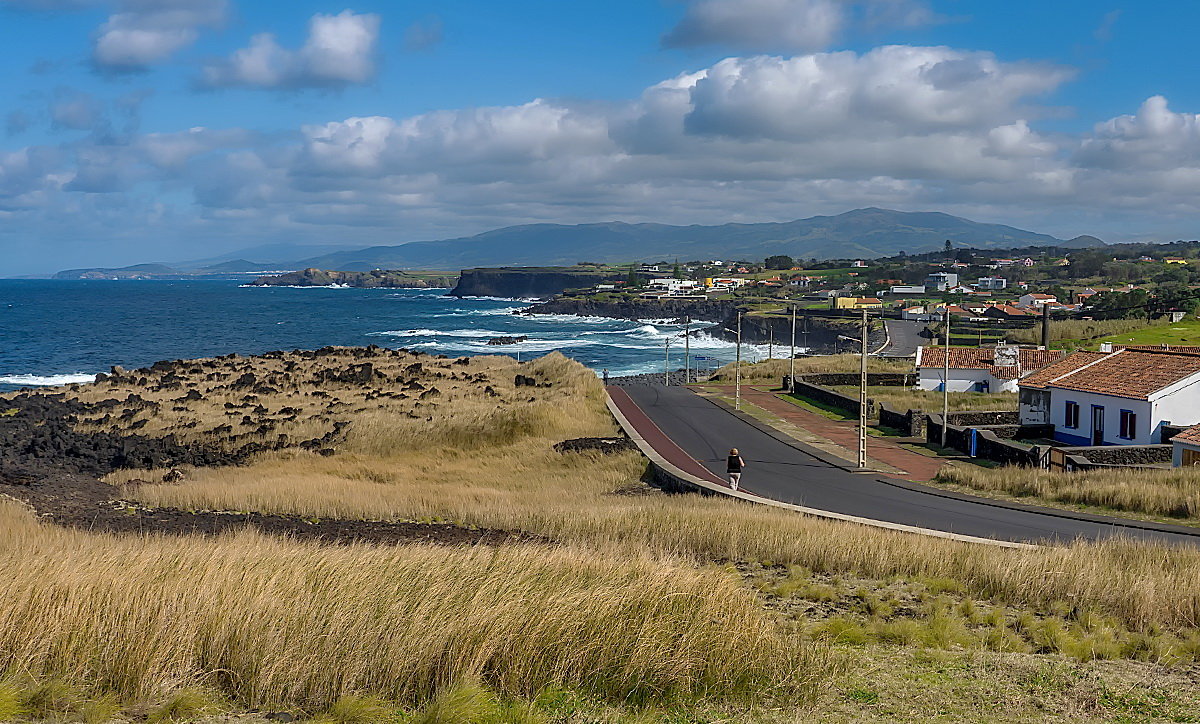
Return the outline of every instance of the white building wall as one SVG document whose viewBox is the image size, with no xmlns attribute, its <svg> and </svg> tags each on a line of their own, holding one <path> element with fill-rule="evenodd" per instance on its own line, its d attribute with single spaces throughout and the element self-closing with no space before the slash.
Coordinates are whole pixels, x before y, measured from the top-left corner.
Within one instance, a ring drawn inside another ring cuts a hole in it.
<svg viewBox="0 0 1200 724">
<path fill-rule="evenodd" d="M 949 380 L 948 389 L 952 392 L 970 392 L 975 391 L 975 385 L 979 382 L 989 382 L 989 392 L 1016 391 L 1015 381 L 999 381 L 993 378 L 988 370 L 972 369 L 960 369 L 950 368 L 949 373 Z M 936 367 L 921 367 L 918 374 L 918 388 L 925 390 L 940 391 L 944 369 Z M 1001 382 L 1012 382 L 1008 389 L 1000 389 Z"/>
<path fill-rule="evenodd" d="M 1155 401 L 1155 418 L 1153 434 L 1156 442 L 1160 440 L 1160 429 L 1162 422 L 1180 426 L 1189 426 L 1200 423 L 1200 374 L 1190 379 L 1166 389 Z"/>
<path fill-rule="evenodd" d="M 1092 444 L 1092 409 L 1094 405 L 1103 407 L 1104 444 L 1142 445 L 1158 443 L 1157 431 L 1162 419 L 1156 419 L 1154 406 L 1151 402 L 1050 387 L 1051 394 L 1050 411 L 1050 423 L 1055 426 L 1055 437 L 1060 441 L 1087 446 Z M 1120 410 L 1130 410 L 1137 415 L 1137 434 L 1131 439 L 1120 438 Z M 1067 428 L 1065 422 L 1067 401 L 1075 401 L 1080 407 L 1078 428 Z"/>
</svg>

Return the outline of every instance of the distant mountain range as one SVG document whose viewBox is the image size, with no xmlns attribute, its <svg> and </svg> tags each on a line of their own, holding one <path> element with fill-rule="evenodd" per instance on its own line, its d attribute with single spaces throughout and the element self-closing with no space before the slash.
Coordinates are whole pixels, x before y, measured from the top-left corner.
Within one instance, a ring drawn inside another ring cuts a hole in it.
<svg viewBox="0 0 1200 724">
<path fill-rule="evenodd" d="M 472 267 L 506 265 L 570 265 L 579 262 L 624 262 L 669 260 L 738 259 L 755 260 L 782 253 L 798 259 L 871 258 L 896 255 L 902 251 L 913 254 L 941 249 L 948 239 L 954 248 L 1001 249 L 1046 246 L 1082 248 L 1104 244 L 1090 235 L 1069 240 L 998 224 L 985 224 L 939 212 L 906 212 L 868 207 L 833 216 L 817 216 L 792 222 L 678 226 L 649 223 L 632 224 L 619 222 L 574 225 L 538 224 L 508 227 L 462 238 L 335 251 L 299 259 L 282 257 L 285 246 L 260 247 L 248 251 L 278 254 L 270 261 L 246 262 L 247 252 L 206 261 L 206 266 L 190 270 L 183 264 L 171 265 L 170 272 L 235 273 L 271 269 L 315 268 L 348 271 L 368 271 L 374 269 L 426 269 L 455 270 Z M 79 278 L 80 272 L 101 276 L 108 272 L 135 271 L 130 268 L 118 270 L 69 270 L 70 278 Z"/>
</svg>

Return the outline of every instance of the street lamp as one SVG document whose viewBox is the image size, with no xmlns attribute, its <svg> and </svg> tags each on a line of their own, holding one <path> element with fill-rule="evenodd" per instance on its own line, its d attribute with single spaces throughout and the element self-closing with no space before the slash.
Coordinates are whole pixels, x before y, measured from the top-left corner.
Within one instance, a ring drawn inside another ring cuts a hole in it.
<svg viewBox="0 0 1200 724">
<path fill-rule="evenodd" d="M 741 356 L 742 334 L 742 312 L 739 311 L 737 317 L 737 327 L 736 331 L 728 328 L 723 328 L 725 331 L 736 335 L 737 343 L 736 347 L 735 368 L 735 409 L 740 410 L 740 370 Z"/>
<path fill-rule="evenodd" d="M 867 415 L 867 365 L 868 325 L 867 310 L 863 308 L 861 338 L 859 339 L 838 335 L 836 339 L 843 339 L 848 341 L 861 343 L 860 354 L 860 377 L 858 435 L 858 466 L 861 470 L 866 468 L 866 437 Z"/>
</svg>

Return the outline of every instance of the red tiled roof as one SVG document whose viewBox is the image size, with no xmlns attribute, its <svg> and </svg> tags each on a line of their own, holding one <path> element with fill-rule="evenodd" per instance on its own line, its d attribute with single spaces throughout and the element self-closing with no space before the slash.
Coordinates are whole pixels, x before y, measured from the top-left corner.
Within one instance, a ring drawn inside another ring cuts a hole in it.
<svg viewBox="0 0 1200 724">
<path fill-rule="evenodd" d="M 1022 348 L 1019 351 L 1020 366 L 995 366 L 994 361 L 994 348 L 976 348 L 950 347 L 949 352 L 949 368 L 954 369 L 987 369 L 996 379 L 1017 379 L 1022 375 L 1042 368 L 1062 358 L 1066 353 L 1060 350 L 1041 350 Z M 919 367 L 944 368 L 946 361 L 946 348 L 930 346 L 920 348 L 918 353 Z"/>
<path fill-rule="evenodd" d="M 1200 425 L 1195 425 L 1172 437 L 1171 440 L 1185 442 L 1193 444 L 1200 444 Z"/>
<path fill-rule="evenodd" d="M 1078 370 L 1086 365 L 1104 358 L 1110 353 L 1079 351 L 1048 365 L 1034 372 L 1021 380 L 1020 386 L 1040 389 L 1046 387 L 1049 382 Z"/>
<path fill-rule="evenodd" d="M 1133 399 L 1147 399 L 1154 393 L 1182 380 L 1200 373 L 1200 354 L 1141 350 L 1121 350 L 1110 354 L 1083 369 L 1055 380 L 1047 386 Z"/>
</svg>

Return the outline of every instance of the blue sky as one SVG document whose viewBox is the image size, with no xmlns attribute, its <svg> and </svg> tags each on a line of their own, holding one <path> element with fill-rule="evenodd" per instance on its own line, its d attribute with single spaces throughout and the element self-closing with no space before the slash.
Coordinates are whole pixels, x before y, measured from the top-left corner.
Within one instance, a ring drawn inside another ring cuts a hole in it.
<svg viewBox="0 0 1200 724">
<path fill-rule="evenodd" d="M 198 258 L 265 243 L 369 245 L 465 235 L 508 224 L 613 220 L 709 223 L 790 219 L 870 205 L 954 213 L 1067 236 L 1088 232 L 1109 240 L 1194 238 L 1200 175 L 1200 104 L 1189 35 L 1200 19 L 1197 4 L 926 0 L 659 0 L 459 2 L 266 3 L 255 0 L 0 0 L 0 121 L 0 275 L 47 272 L 63 267 Z"/>
</svg>

